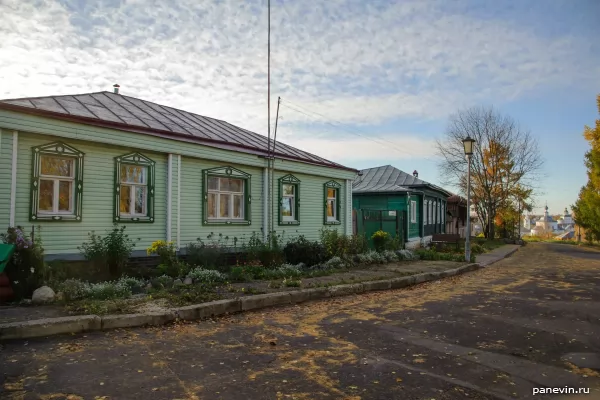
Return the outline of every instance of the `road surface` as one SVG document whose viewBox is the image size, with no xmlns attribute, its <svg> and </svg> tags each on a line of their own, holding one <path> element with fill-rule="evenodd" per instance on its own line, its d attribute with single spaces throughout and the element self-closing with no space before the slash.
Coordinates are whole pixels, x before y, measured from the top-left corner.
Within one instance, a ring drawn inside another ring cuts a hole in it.
<svg viewBox="0 0 600 400">
<path fill-rule="evenodd" d="M 237 315 L 210 321 L 161 327 L 104 332 L 5 343 L 0 353 L 0 399 L 313 399 L 483 399 L 548 398 L 540 395 L 532 396 L 534 388 L 565 387 L 589 389 L 591 394 L 569 397 L 575 399 L 600 398 L 600 252 L 568 245 L 528 244 L 512 256 L 490 267 L 461 276 L 399 290 L 373 293 Z"/>
</svg>

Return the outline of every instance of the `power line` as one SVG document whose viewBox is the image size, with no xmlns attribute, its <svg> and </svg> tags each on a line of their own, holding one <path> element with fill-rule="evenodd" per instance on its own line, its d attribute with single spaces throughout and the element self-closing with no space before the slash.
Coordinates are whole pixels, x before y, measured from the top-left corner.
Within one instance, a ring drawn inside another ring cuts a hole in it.
<svg viewBox="0 0 600 400">
<path fill-rule="evenodd" d="M 388 148 L 390 147 L 400 153 L 412 156 L 412 154 L 406 151 L 400 149 L 392 142 L 379 138 L 382 141 L 376 140 L 372 137 L 366 136 L 364 134 L 348 128 L 347 127 L 343 128 L 339 125 L 344 125 L 339 121 L 337 121 L 317 112 L 309 110 L 306 108 L 299 105 L 286 100 L 285 103 L 282 99 L 282 104 L 288 108 L 293 110 L 310 118 L 315 119 L 313 115 L 317 115 L 322 119 L 324 119 L 323 123 L 330 125 L 345 132 L 353 134 Z M 419 158 L 423 158 L 430 161 L 434 161 L 430 157 L 422 156 Z M 337 123 L 337 125 L 326 120 L 331 120 Z M 372 133 L 368 135 L 373 136 Z M 289 104 L 285 104 L 286 101 Z"/>
</svg>

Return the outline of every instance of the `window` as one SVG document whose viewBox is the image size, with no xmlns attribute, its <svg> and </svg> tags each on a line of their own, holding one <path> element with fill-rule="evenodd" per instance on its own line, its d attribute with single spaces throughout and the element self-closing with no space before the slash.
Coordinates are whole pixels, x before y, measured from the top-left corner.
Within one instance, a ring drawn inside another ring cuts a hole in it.
<svg viewBox="0 0 600 400">
<path fill-rule="evenodd" d="M 300 187 L 300 180 L 290 174 L 289 174 L 279 179 L 279 192 L 280 196 L 279 213 L 279 225 L 299 225 L 300 221 L 300 195 L 299 191 Z"/>
<path fill-rule="evenodd" d="M 330 181 L 324 184 L 324 193 L 325 201 L 324 207 L 324 224 L 331 225 L 340 224 L 340 211 L 341 207 L 340 200 L 340 193 L 341 185 L 334 181 Z"/>
<path fill-rule="evenodd" d="M 56 142 L 32 148 L 33 167 L 32 175 L 30 221 L 36 221 L 44 220 L 51 221 L 81 221 L 82 213 L 82 199 L 83 153 L 61 142 Z"/>
<path fill-rule="evenodd" d="M 203 199 L 203 224 L 207 225 L 214 224 L 250 224 L 250 175 L 231 167 L 221 167 L 217 168 L 209 169 L 203 171 L 203 190 L 204 194 Z"/>
<path fill-rule="evenodd" d="M 411 201 L 410 206 L 410 217 L 411 223 L 416 223 L 417 221 L 417 217 L 416 213 L 417 207 L 416 201 Z"/>
<path fill-rule="evenodd" d="M 434 205 L 433 201 L 429 201 L 429 224 L 433 224 L 434 216 L 433 214 L 434 210 Z"/>
<path fill-rule="evenodd" d="M 441 207 L 439 201 L 437 204 L 437 214 L 436 223 L 439 224 L 441 223 Z"/>
<path fill-rule="evenodd" d="M 132 153 L 121 156 L 115 158 L 115 199 L 114 222 L 154 222 L 154 172 L 155 162 L 139 153 Z"/>
<path fill-rule="evenodd" d="M 208 219 L 244 219 L 244 185 L 242 179 L 234 178 L 226 178 L 210 176 L 208 178 Z"/>
</svg>

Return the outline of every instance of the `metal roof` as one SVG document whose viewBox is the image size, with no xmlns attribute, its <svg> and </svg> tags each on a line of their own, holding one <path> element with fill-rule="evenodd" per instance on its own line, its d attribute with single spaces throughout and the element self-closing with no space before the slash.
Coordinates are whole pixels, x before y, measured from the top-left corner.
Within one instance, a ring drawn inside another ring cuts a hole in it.
<svg viewBox="0 0 600 400">
<path fill-rule="evenodd" d="M 361 170 L 353 183 L 353 193 L 372 193 L 395 192 L 409 192 L 421 189 L 426 187 L 440 192 L 449 197 L 451 193 L 442 188 L 415 177 L 390 165 Z"/>
<path fill-rule="evenodd" d="M 94 125 L 98 125 L 138 133 L 154 134 L 176 140 L 192 141 L 214 147 L 266 156 L 268 141 L 267 137 L 220 120 L 204 116 L 124 95 L 105 91 L 94 93 L 0 100 L 0 108 L 13 110 L 64 119 Z M 282 158 L 353 171 L 355 170 L 277 141 L 275 156 Z"/>
</svg>

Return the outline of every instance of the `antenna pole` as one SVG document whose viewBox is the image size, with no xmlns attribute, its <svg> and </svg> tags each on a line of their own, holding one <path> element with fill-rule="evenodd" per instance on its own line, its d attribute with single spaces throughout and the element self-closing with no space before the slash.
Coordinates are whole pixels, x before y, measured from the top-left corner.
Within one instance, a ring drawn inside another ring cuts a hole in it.
<svg viewBox="0 0 600 400">
<path fill-rule="evenodd" d="M 271 191 L 274 192 L 274 172 L 275 160 L 274 156 L 275 152 L 276 144 L 276 140 L 278 121 L 278 117 L 281 99 L 282 98 L 278 97 L 275 126 L 274 129 L 274 134 L 273 145 L 271 150 L 272 154 L 271 159 L 272 159 L 271 170 L 271 179 L 270 183 L 271 187 Z M 270 214 L 272 217 L 274 214 L 274 201 L 271 205 Z M 271 232 L 275 231 L 274 230 L 274 218 L 272 218 L 271 223 L 272 224 L 270 228 Z M 275 196 L 273 192 L 273 197 Z"/>
<path fill-rule="evenodd" d="M 268 136 L 267 159 L 267 181 L 264 183 L 268 185 L 267 193 L 268 199 L 266 212 L 269 214 L 267 211 L 272 209 L 271 203 L 272 201 L 271 185 L 268 183 L 272 180 L 269 179 L 271 162 L 270 151 L 271 151 L 270 134 L 271 136 L 270 127 L 270 0 L 267 0 L 268 10 L 268 39 L 267 43 L 268 47 L 267 56 L 268 60 L 268 80 L 267 84 L 268 94 L 267 98 L 268 106 Z M 266 220 L 267 224 L 266 228 L 270 230 L 272 215 L 267 215 Z M 269 239 L 270 237 L 270 232 L 264 232 L 264 238 Z"/>
</svg>

